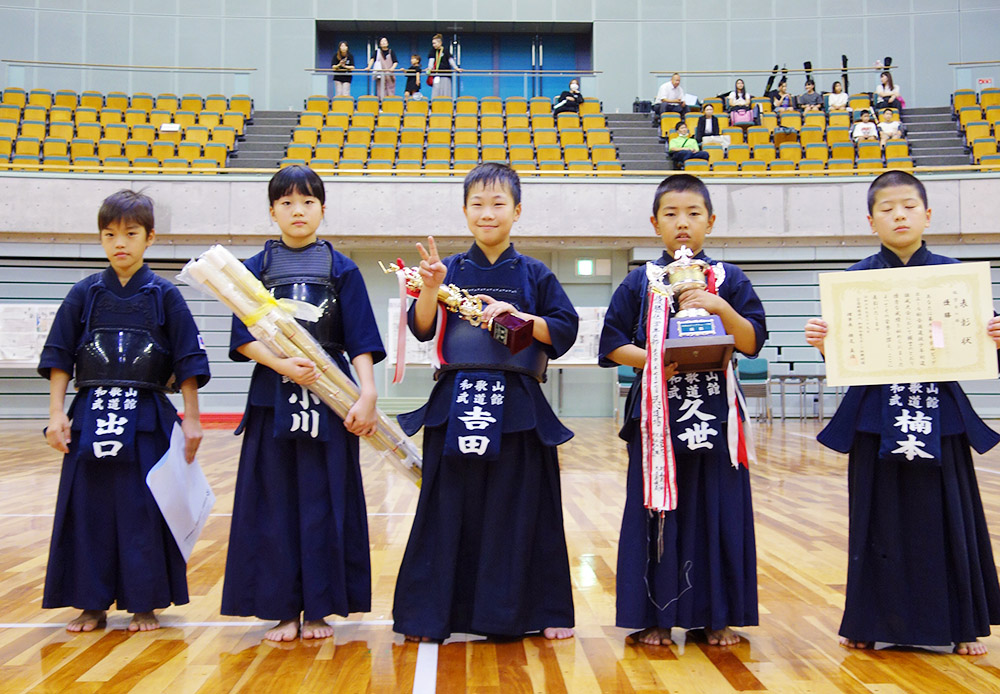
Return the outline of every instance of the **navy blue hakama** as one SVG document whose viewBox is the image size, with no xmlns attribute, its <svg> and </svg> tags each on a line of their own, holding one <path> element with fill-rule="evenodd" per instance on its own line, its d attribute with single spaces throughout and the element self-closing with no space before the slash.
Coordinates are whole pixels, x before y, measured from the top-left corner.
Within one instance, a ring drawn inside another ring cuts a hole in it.
<svg viewBox="0 0 1000 694">
<path fill-rule="evenodd" d="M 644 508 L 641 429 L 639 420 L 641 412 L 642 374 L 636 377 L 625 405 L 625 423 L 619 436 L 626 441 L 629 458 L 625 502 L 620 535 L 617 568 L 616 626 L 631 629 L 683 627 L 716 630 L 729 626 L 749 626 L 758 624 L 755 540 L 749 470 L 741 465 L 733 466 L 726 443 L 727 427 L 724 415 L 725 374 L 717 374 L 721 392 L 711 397 L 722 398 L 720 417 L 711 423 L 717 430 L 714 447 L 692 450 L 678 437 L 684 425 L 677 426 L 679 401 L 670 402 L 671 426 L 676 460 L 677 508 L 662 515 L 662 537 L 660 515 Z M 616 367 L 606 356 L 626 343 L 646 348 L 645 304 L 647 288 L 644 266 L 633 270 L 614 293 L 606 316 L 599 349 L 601 366 Z M 723 263 L 724 276 L 717 293 L 754 326 L 757 340 L 754 354 L 760 349 L 767 335 L 763 308 L 747 276 L 735 265 Z M 665 264 L 672 261 L 664 254 L 656 263 Z M 705 388 L 706 375 L 699 374 L 700 388 Z M 695 257 L 712 263 L 702 252 Z M 658 559 L 660 539 L 664 550 Z"/>
<path fill-rule="evenodd" d="M 573 436 L 556 418 L 533 376 L 507 370 L 499 460 L 483 461 L 469 455 L 445 456 L 446 432 L 457 371 L 441 371 L 426 406 L 399 419 L 405 432 L 412 434 L 423 425 L 423 479 L 414 521 L 397 580 L 393 606 L 394 632 L 443 640 L 454 632 L 516 637 L 550 627 L 573 627 L 574 617 L 568 555 L 563 524 L 557 446 Z M 554 275 L 540 261 L 518 254 L 511 246 L 492 266 L 476 245 L 466 253 L 444 259 L 450 273 L 444 281 L 511 302 L 519 309 L 546 319 L 553 345 L 536 344 L 551 359 L 568 351 L 576 337 L 578 317 Z M 447 361 L 482 362 L 481 354 L 446 354 Z M 497 277 L 519 264 L 522 282 Z"/>
<path fill-rule="evenodd" d="M 984 454 L 1000 439 L 978 416 L 957 382 L 937 383 L 940 391 L 940 461 L 903 461 L 879 458 L 884 396 L 879 386 L 851 387 L 830 423 L 817 437 L 821 444 L 849 455 L 848 479 L 849 501 L 848 570 L 844 613 L 839 634 L 852 641 L 927 646 L 945 646 L 990 635 L 990 624 L 1000 624 L 1000 587 L 970 448 Z M 849 270 L 904 267 L 898 257 L 884 245 L 879 252 L 855 264 Z M 906 266 L 949 264 L 957 260 L 930 252 L 924 244 L 911 258 Z"/>
<path fill-rule="evenodd" d="M 188 603 L 185 562 L 144 479 L 168 448 L 171 429 L 179 419 L 171 403 L 161 392 L 139 387 L 135 408 L 129 410 L 137 420 L 132 459 L 81 460 L 81 445 L 85 440 L 81 422 L 94 387 L 81 387 L 70 407 L 72 439 L 62 463 L 42 605 L 46 608 L 74 607 L 83 610 L 108 610 L 112 604 L 133 614 Z M 126 312 L 130 322 L 123 329 L 147 331 L 169 355 L 177 384 L 194 376 L 200 387 L 209 380 L 208 360 L 190 312 L 178 289 L 143 265 L 123 288 L 112 268 L 75 284 L 58 311 L 41 357 L 39 372 L 48 378 L 53 367 L 73 375 L 79 348 L 90 339 L 91 315 L 102 295 L 111 294 L 110 307 L 120 307 L 123 299 L 134 309 Z M 106 313 L 100 317 L 107 329 L 107 306 L 101 306 Z M 152 311 L 133 310 L 144 305 L 152 307 Z"/>
<path fill-rule="evenodd" d="M 367 519 L 359 455 L 359 439 L 344 428 L 343 421 L 321 403 L 317 406 L 326 412 L 325 440 L 276 436 L 275 405 L 281 376 L 258 363 L 252 376 L 247 408 L 241 428 L 243 434 L 222 597 L 221 614 L 279 620 L 319 620 L 331 614 L 342 615 L 371 610 L 371 574 Z M 333 249 L 330 281 L 341 307 L 343 343 L 348 359 L 370 352 L 375 363 L 385 358 L 384 350 L 361 274 L 354 262 Z M 246 361 L 236 348 L 255 339 L 237 318 L 233 319 L 230 358 Z M 244 262 L 254 275 L 261 278 L 265 253 L 260 253 Z M 349 363 L 342 352 L 330 355 L 344 373 L 350 375 Z"/>
</svg>

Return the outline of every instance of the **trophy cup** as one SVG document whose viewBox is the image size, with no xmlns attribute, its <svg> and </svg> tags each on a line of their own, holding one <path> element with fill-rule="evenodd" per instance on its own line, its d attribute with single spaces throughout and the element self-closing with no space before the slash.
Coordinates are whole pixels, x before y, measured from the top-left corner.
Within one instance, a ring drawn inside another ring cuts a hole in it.
<svg viewBox="0 0 1000 694">
<path fill-rule="evenodd" d="M 533 320 L 525 320 L 510 314 L 501 314 L 493 319 L 490 331 L 493 338 L 508 348 L 511 354 L 516 354 L 531 344 L 533 337 Z M 483 302 L 457 286 L 442 284 L 438 290 L 438 302 L 447 310 L 456 314 L 477 328 L 482 322 Z M 417 267 L 406 267 L 400 258 L 388 267 L 378 262 L 384 273 L 402 273 L 407 295 L 417 298 L 424 284 Z"/>
<path fill-rule="evenodd" d="M 676 362 L 680 373 L 699 371 L 724 371 L 730 361 L 734 347 L 734 337 L 726 333 L 720 317 L 700 308 L 680 310 L 669 320 L 668 338 L 664 340 L 663 360 L 666 364 Z M 692 251 L 683 245 L 674 255 L 675 261 L 663 268 L 659 283 L 651 281 L 653 291 L 664 292 L 678 302 L 681 295 L 686 291 L 707 288 L 706 274 L 709 270 L 708 263 L 692 258 Z M 667 276 L 667 282 L 663 283 L 663 275 Z"/>
</svg>

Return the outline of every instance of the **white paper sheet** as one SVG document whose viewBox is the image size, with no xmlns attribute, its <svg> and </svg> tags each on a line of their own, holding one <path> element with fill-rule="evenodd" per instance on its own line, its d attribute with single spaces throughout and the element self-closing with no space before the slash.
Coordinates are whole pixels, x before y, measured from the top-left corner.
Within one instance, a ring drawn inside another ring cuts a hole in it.
<svg viewBox="0 0 1000 694">
<path fill-rule="evenodd" d="M 170 446 L 165 454 L 147 474 L 146 481 L 174 538 L 186 562 L 188 561 L 194 546 L 207 520 L 216 498 L 197 460 L 189 464 L 185 460 L 185 437 L 179 424 L 175 423 L 171 435 Z"/>
</svg>

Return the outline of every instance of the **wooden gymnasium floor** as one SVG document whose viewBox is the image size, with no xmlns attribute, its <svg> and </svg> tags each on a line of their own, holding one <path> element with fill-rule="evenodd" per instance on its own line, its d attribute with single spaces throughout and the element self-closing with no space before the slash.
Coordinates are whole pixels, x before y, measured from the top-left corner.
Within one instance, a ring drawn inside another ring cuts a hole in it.
<svg viewBox="0 0 1000 694">
<path fill-rule="evenodd" d="M 265 623 L 218 615 L 239 441 L 227 431 L 208 431 L 199 456 L 219 499 L 188 570 L 192 603 L 163 612 L 161 630 L 141 635 L 126 632 L 127 615 L 112 611 L 107 630 L 72 636 L 62 628 L 74 610 L 42 611 L 40 605 L 60 456 L 44 446 L 38 422 L 0 422 L 0 692 L 394 692 L 435 691 L 485 694 L 519 692 L 708 692 L 713 694 L 737 691 L 823 692 L 1000 692 L 1000 637 L 988 637 L 989 656 L 964 657 L 909 650 L 853 652 L 836 645 L 846 571 L 846 458 L 823 450 L 814 441 L 816 421 L 787 420 L 757 429 L 761 461 L 753 472 L 758 556 L 760 627 L 739 630 L 742 642 L 730 648 L 712 647 L 675 629 L 676 646 L 667 649 L 625 645 L 626 631 L 614 627 L 616 545 L 623 497 L 625 456 L 609 419 L 569 419 L 578 436 L 561 450 L 565 513 L 577 612 L 576 639 L 553 643 L 538 637 L 503 643 L 459 634 L 441 646 L 408 644 L 390 630 L 393 587 L 416 501 L 416 487 L 366 452 L 364 456 L 374 582 L 373 612 L 336 620 L 336 637 L 321 642 L 261 643 Z M 1000 452 L 977 458 L 979 478 L 996 550 L 1000 545 Z"/>
</svg>

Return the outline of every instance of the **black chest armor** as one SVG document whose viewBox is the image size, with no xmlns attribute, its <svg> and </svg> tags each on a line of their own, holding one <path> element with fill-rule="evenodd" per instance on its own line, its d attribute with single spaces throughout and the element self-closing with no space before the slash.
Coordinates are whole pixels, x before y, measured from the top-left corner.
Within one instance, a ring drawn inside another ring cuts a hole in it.
<svg viewBox="0 0 1000 694">
<path fill-rule="evenodd" d="M 173 363 L 168 340 L 162 324 L 162 300 L 158 287 L 151 285 L 132 296 L 122 297 L 116 295 L 102 285 L 96 285 L 88 314 L 85 338 L 77 350 L 75 383 L 78 388 L 94 386 L 129 386 L 171 391 Z"/>
<path fill-rule="evenodd" d="M 333 252 L 329 242 L 321 240 L 302 249 L 292 249 L 277 241 L 270 241 L 266 244 L 261 281 L 276 299 L 290 299 L 311 304 L 320 309 L 321 316 L 316 322 L 298 321 L 330 354 L 344 351 L 344 328 L 341 304 L 332 278 Z"/>
</svg>

